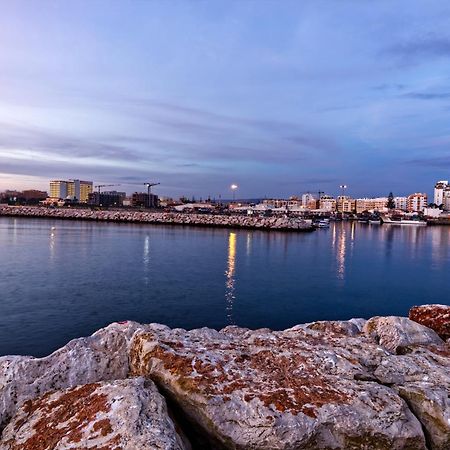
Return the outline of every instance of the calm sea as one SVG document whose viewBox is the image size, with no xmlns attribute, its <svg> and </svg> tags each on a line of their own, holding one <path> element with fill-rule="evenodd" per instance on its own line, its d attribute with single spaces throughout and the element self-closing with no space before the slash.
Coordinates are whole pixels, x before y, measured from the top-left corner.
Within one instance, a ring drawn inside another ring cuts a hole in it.
<svg viewBox="0 0 450 450">
<path fill-rule="evenodd" d="M 206 326 L 219 329 L 229 324 L 254 328 L 263 327 L 281 329 L 309 321 L 381 315 L 406 315 L 411 305 L 429 303 L 450 303 L 450 227 L 402 227 L 353 223 L 337 223 L 313 233 L 292 233 L 101 223 L 13 218 L 0 218 L 0 354 L 28 354 L 39 356 L 48 354 L 73 338 L 86 335 L 111 322 L 129 319 L 145 323 L 158 322 L 174 327 L 192 328 Z"/>
</svg>

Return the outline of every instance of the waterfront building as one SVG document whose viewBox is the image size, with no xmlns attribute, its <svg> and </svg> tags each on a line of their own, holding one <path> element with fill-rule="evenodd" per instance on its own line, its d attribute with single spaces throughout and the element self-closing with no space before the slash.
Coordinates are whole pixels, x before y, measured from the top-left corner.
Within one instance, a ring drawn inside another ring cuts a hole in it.
<svg viewBox="0 0 450 450">
<path fill-rule="evenodd" d="M 355 212 L 356 208 L 356 200 L 351 198 L 347 196 L 338 196 L 337 201 L 337 211 L 344 213 L 351 213 Z"/>
<path fill-rule="evenodd" d="M 447 187 L 444 192 L 443 203 L 443 209 L 446 211 L 450 211 L 450 186 L 447 186 Z"/>
<path fill-rule="evenodd" d="M 94 205 L 107 207 L 114 206 L 122 206 L 126 197 L 126 192 L 108 191 L 110 192 L 95 192 L 89 193 L 88 202 L 89 204 Z"/>
<path fill-rule="evenodd" d="M 441 180 L 436 183 L 434 190 L 434 203 L 438 206 L 440 206 L 444 204 L 444 199 L 446 190 L 449 188 L 449 184 L 448 180 Z"/>
<path fill-rule="evenodd" d="M 310 193 L 304 193 L 301 198 L 302 206 L 308 209 L 316 209 L 318 206 L 316 197 Z"/>
<path fill-rule="evenodd" d="M 407 201 L 407 211 L 410 212 L 423 212 L 424 208 L 426 208 L 428 199 L 426 193 L 416 193 L 409 195 Z"/>
<path fill-rule="evenodd" d="M 140 207 L 157 208 L 159 205 L 159 200 L 157 195 L 139 192 L 136 192 L 132 194 L 132 198 L 131 202 L 132 206 L 136 207 Z"/>
<path fill-rule="evenodd" d="M 364 198 L 356 199 L 356 211 L 359 215 L 365 211 L 372 211 L 383 212 L 387 211 L 388 197 L 379 197 L 377 198 Z"/>
<path fill-rule="evenodd" d="M 50 197 L 53 198 L 63 199 L 67 197 L 68 195 L 68 181 L 60 180 L 53 180 L 51 181 L 50 182 Z"/>
<path fill-rule="evenodd" d="M 89 198 L 89 194 L 93 192 L 93 181 L 71 180 L 51 180 L 50 183 L 50 197 L 64 199 L 68 197 L 72 199 L 83 203 L 87 202 Z"/>
<path fill-rule="evenodd" d="M 401 210 L 403 211 L 407 211 L 407 197 L 395 197 L 394 200 L 395 205 L 395 209 Z"/>
<path fill-rule="evenodd" d="M 336 199 L 328 195 L 324 195 L 320 197 L 319 206 L 320 209 L 326 211 L 336 211 Z"/>
</svg>

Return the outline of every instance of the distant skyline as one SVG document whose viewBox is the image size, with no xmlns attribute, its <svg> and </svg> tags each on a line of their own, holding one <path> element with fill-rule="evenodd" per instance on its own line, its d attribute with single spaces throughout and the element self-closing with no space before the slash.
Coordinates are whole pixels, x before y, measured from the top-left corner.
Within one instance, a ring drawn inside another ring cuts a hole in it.
<svg viewBox="0 0 450 450">
<path fill-rule="evenodd" d="M 319 190 L 338 195 L 340 184 L 347 183 L 350 196 L 403 195 L 416 191 L 431 193 L 435 181 L 450 178 L 450 2 L 442 0 L 406 0 L 278 1 L 121 1 L 75 0 L 34 2 L 18 0 L 1 4 L 0 27 L 0 189 L 48 188 L 49 179 L 81 178 L 107 184 L 120 183 L 128 193 L 147 180 L 162 183 L 155 190 L 159 195 L 231 198 L 230 184 L 240 186 L 235 198 L 283 197 Z"/>
</svg>

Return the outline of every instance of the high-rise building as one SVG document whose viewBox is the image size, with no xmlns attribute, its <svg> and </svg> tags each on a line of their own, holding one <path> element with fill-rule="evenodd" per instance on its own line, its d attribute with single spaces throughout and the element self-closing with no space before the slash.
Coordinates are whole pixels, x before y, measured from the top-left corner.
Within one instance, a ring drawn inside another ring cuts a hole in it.
<svg viewBox="0 0 450 450">
<path fill-rule="evenodd" d="M 444 192 L 443 203 L 443 209 L 446 211 L 450 211 L 450 186 L 447 186 L 447 187 Z"/>
<path fill-rule="evenodd" d="M 83 203 L 87 202 L 89 198 L 89 194 L 93 191 L 93 181 L 69 180 L 70 181 L 62 180 L 54 180 L 50 182 L 50 197 L 64 199 L 69 197 Z"/>
<path fill-rule="evenodd" d="M 68 183 L 67 181 L 59 180 L 54 180 L 50 181 L 50 197 L 55 198 L 63 199 L 67 197 L 68 195 Z"/>
<path fill-rule="evenodd" d="M 423 212 L 424 208 L 428 207 L 427 206 L 427 202 L 428 198 L 426 193 L 415 193 L 408 196 L 407 203 L 407 208 L 408 212 Z"/>
<path fill-rule="evenodd" d="M 438 206 L 444 204 L 444 197 L 446 189 L 450 186 L 448 180 L 443 180 L 437 182 L 434 189 L 434 203 Z"/>
</svg>

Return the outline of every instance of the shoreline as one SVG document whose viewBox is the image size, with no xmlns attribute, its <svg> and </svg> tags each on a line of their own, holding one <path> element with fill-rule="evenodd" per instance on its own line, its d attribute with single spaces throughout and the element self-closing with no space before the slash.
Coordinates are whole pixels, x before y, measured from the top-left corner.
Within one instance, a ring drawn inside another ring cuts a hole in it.
<svg viewBox="0 0 450 450">
<path fill-rule="evenodd" d="M 311 221 L 292 217 L 256 217 L 224 215 L 172 213 L 158 212 L 126 211 L 111 211 L 107 210 L 97 211 L 89 209 L 63 208 L 27 207 L 19 206 L 0 206 L 0 217 L 16 217 L 44 219 L 75 220 L 117 223 L 130 223 L 158 225 L 169 225 L 202 227 L 255 230 L 297 232 L 310 232 L 315 230 Z"/>
</svg>

